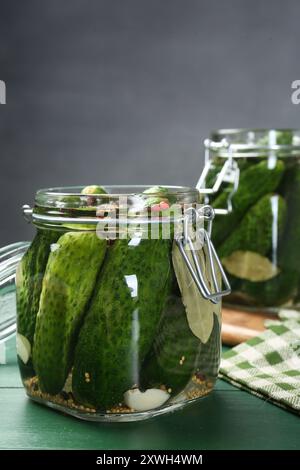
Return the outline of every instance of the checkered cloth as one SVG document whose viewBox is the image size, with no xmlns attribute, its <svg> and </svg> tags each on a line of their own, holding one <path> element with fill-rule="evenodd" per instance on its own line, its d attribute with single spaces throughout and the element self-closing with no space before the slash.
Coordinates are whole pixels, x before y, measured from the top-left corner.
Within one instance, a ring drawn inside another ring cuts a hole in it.
<svg viewBox="0 0 300 470">
<path fill-rule="evenodd" d="M 221 364 L 220 377 L 240 388 L 296 413 L 300 414 L 300 315 L 283 313 L 281 317 L 283 321 L 270 323 L 267 330 L 258 336 L 243 343 L 224 353 Z"/>
</svg>

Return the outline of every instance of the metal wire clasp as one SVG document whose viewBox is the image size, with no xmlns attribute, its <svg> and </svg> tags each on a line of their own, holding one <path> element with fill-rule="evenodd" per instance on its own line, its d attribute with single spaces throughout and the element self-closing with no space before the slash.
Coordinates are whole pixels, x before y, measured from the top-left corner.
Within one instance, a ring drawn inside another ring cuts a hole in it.
<svg viewBox="0 0 300 470">
<path fill-rule="evenodd" d="M 23 215 L 25 219 L 27 222 L 31 222 L 32 220 L 33 209 L 28 205 L 26 204 L 27 205 L 23 205 L 22 208 Z"/>
<path fill-rule="evenodd" d="M 206 205 L 198 209 L 190 208 L 185 211 L 183 234 L 176 236 L 176 243 L 182 255 L 188 269 L 202 296 L 215 304 L 219 302 L 223 296 L 228 295 L 231 291 L 230 285 L 220 261 L 210 238 L 212 221 L 214 217 L 214 211 L 210 206 Z M 198 228 L 198 236 L 202 244 L 202 249 L 208 261 L 208 273 L 204 273 L 198 258 L 198 254 L 191 237 L 189 233 L 189 227 L 194 223 L 198 227 L 197 223 L 200 219 L 208 224 L 207 230 L 203 227 Z M 187 246 L 192 256 L 189 257 L 186 250 Z M 206 278 L 211 279 L 211 287 Z M 221 289 L 224 282 L 225 289 Z"/>
<path fill-rule="evenodd" d="M 232 184 L 232 188 L 227 197 L 227 208 L 215 208 L 215 213 L 219 215 L 225 215 L 232 212 L 232 198 L 238 188 L 240 171 L 237 163 L 233 158 L 232 146 L 224 139 L 219 143 L 215 143 L 208 139 L 204 140 L 205 150 L 205 165 L 202 173 L 196 187 L 200 193 L 207 196 L 206 202 L 209 202 L 209 195 L 217 193 L 220 188 L 222 183 L 228 183 Z M 206 180 L 209 173 L 214 167 L 214 163 L 211 157 L 211 150 L 218 150 L 226 148 L 228 156 L 226 159 L 224 164 L 216 177 L 216 179 L 212 187 L 208 188 L 206 185 Z"/>
</svg>

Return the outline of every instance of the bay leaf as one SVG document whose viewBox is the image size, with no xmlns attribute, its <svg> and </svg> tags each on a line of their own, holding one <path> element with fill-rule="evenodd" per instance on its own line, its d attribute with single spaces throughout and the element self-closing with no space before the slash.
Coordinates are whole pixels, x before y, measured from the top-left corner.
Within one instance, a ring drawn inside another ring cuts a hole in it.
<svg viewBox="0 0 300 470">
<path fill-rule="evenodd" d="M 209 340 L 214 324 L 214 313 L 217 315 L 220 322 L 221 314 L 221 302 L 214 304 L 211 301 L 204 298 L 199 291 L 188 269 L 180 251 L 176 243 L 174 241 L 172 252 L 172 258 L 174 270 L 181 294 L 183 303 L 185 307 L 189 326 L 193 334 L 201 340 L 201 342 L 205 344 Z M 197 251 L 200 265 L 209 286 L 211 286 L 212 280 L 208 278 L 209 271 L 207 261 L 203 249 Z M 186 249 L 186 254 L 193 265 L 193 258 L 190 250 Z"/>
<path fill-rule="evenodd" d="M 278 275 L 280 271 L 278 267 L 273 264 L 269 259 L 255 252 L 238 250 L 221 260 L 223 265 L 228 273 L 238 278 L 248 280 L 254 282 L 261 282 L 269 280 Z"/>
</svg>

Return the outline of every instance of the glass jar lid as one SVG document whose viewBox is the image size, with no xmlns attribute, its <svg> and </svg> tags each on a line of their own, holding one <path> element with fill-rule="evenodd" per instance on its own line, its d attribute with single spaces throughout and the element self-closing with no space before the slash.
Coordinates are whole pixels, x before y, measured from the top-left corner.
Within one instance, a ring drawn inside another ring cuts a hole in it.
<svg viewBox="0 0 300 470">
<path fill-rule="evenodd" d="M 84 209 L 85 207 L 98 206 L 99 204 L 113 202 L 116 204 L 120 198 L 126 197 L 129 205 L 140 204 L 141 198 L 145 201 L 150 198 L 158 198 L 169 199 L 172 203 L 176 202 L 181 204 L 188 203 L 195 203 L 199 202 L 199 192 L 194 188 L 179 186 L 155 185 L 137 185 L 133 186 L 129 185 L 106 185 L 104 186 L 92 185 L 86 187 L 82 186 L 60 187 L 49 188 L 38 190 L 35 197 L 35 205 L 38 207 L 52 207 L 60 209 L 66 207 Z M 87 191 L 91 187 L 91 192 Z"/>
<path fill-rule="evenodd" d="M 181 217 L 184 208 L 202 203 L 200 193 L 196 188 L 176 186 L 116 186 L 112 185 L 98 186 L 94 185 L 86 187 L 81 186 L 48 188 L 37 191 L 33 210 L 28 206 L 23 207 L 25 216 L 37 226 L 54 226 L 58 227 L 67 224 L 72 224 L 74 229 L 78 228 L 82 229 L 84 224 L 92 229 L 92 225 L 97 225 L 100 220 L 116 220 L 118 224 L 124 223 L 131 224 L 149 224 L 159 219 L 161 223 L 167 217 L 170 222 L 170 216 Z"/>
<path fill-rule="evenodd" d="M 204 141 L 205 148 L 216 156 L 225 158 L 232 157 L 236 158 L 247 157 L 267 157 L 272 153 L 280 157 L 300 156 L 300 129 L 220 129 L 212 132 L 210 138 Z"/>
</svg>

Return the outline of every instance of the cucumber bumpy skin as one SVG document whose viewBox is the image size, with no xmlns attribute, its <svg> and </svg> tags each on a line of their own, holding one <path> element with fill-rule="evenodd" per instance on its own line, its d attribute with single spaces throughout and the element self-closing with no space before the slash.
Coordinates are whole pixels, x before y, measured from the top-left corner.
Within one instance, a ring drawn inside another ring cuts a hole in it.
<svg viewBox="0 0 300 470">
<path fill-rule="evenodd" d="M 257 282 L 245 281 L 240 288 L 241 292 L 246 294 L 247 304 L 255 306 L 265 306 L 272 307 L 282 305 L 295 296 L 297 289 L 297 284 L 299 277 L 296 273 L 290 270 L 282 270 L 276 277 L 264 282 Z"/>
<path fill-rule="evenodd" d="M 40 296 L 42 288 L 42 283 L 50 251 L 51 244 L 56 242 L 61 233 L 57 231 L 45 230 L 38 230 L 33 241 L 25 254 L 22 258 L 18 266 L 16 276 L 16 288 L 17 310 L 18 314 L 17 319 L 17 327 L 18 333 L 25 337 L 29 342 L 32 348 L 36 322 L 36 318 L 39 307 Z"/>
<path fill-rule="evenodd" d="M 278 247 L 278 264 L 281 271 L 276 277 L 266 282 L 246 282 L 242 285 L 241 290 L 251 297 L 252 303 L 258 305 L 275 306 L 284 304 L 295 296 L 300 276 L 300 251 L 298 248 L 300 244 L 300 215 L 299 211 L 300 203 L 300 170 L 297 165 L 293 166 L 286 171 L 283 181 L 283 190 L 287 203 L 287 220 L 282 239 Z"/>
<path fill-rule="evenodd" d="M 213 226 L 212 237 L 215 246 L 218 246 L 225 240 L 245 214 L 247 210 L 261 198 L 265 194 L 273 192 L 278 187 L 284 172 L 284 166 L 283 162 L 278 160 L 274 168 L 270 168 L 267 160 L 252 165 L 241 172 L 240 180 L 238 189 L 232 199 L 232 204 L 233 208 L 232 212 L 224 216 L 221 215 L 215 218 Z M 227 207 L 228 192 L 224 191 L 213 201 L 212 206 L 215 208 L 223 208 Z"/>
<path fill-rule="evenodd" d="M 217 314 L 214 314 L 213 328 L 209 339 L 207 343 L 203 344 L 198 355 L 196 363 L 196 374 L 212 380 L 216 380 L 218 375 L 221 357 L 221 325 L 219 317 Z"/>
<path fill-rule="evenodd" d="M 132 239 L 131 241 L 125 240 L 117 240 L 109 250 L 105 263 L 98 279 L 96 289 L 83 325 L 76 348 L 74 362 L 72 387 L 74 396 L 79 403 L 106 410 L 123 401 L 123 394 L 138 383 L 140 367 L 153 342 L 164 303 L 170 289 L 171 263 L 170 265 L 171 245 L 170 240 L 162 240 Z"/>
<path fill-rule="evenodd" d="M 172 296 L 168 301 L 164 309 L 164 313 L 158 327 L 157 335 L 154 341 L 153 347 L 147 356 L 141 369 L 141 373 L 140 388 L 143 390 L 154 387 L 165 386 L 167 390 L 171 389 L 172 396 L 182 390 L 191 378 L 192 374 L 196 367 L 196 359 L 200 352 L 201 342 L 192 332 L 188 324 L 184 306 L 180 297 Z"/>
<path fill-rule="evenodd" d="M 208 341 L 204 344 L 192 333 L 187 322 L 185 310 L 180 298 L 172 300 L 173 306 L 168 305 L 163 319 L 160 324 L 153 348 L 147 357 L 142 368 L 141 381 L 141 388 L 146 389 L 163 385 L 170 391 L 173 396 L 182 391 L 195 373 L 213 379 L 217 378 L 220 360 L 220 323 L 217 315 L 213 313 L 213 327 Z"/>
<path fill-rule="evenodd" d="M 69 232 L 61 236 L 57 242 L 58 248 L 50 254 L 43 282 L 39 311 L 37 316 L 36 329 L 34 338 L 33 359 L 34 367 L 38 377 L 41 390 L 53 394 L 61 392 L 71 367 L 75 342 L 82 322 L 86 307 L 95 284 L 97 275 L 102 264 L 106 250 L 106 241 L 99 239 L 95 233 Z"/>
<path fill-rule="evenodd" d="M 218 372 L 220 357 L 220 327 L 221 307 L 220 303 L 216 305 L 205 299 L 199 293 L 197 287 L 193 288 L 193 281 L 175 244 L 173 244 L 172 257 L 174 272 L 173 288 L 172 295 L 167 299 L 152 348 L 147 356 L 141 369 L 141 377 L 140 388 L 145 389 L 152 387 L 159 387 L 163 385 L 168 389 L 173 396 L 184 389 L 194 374 L 206 375 L 214 379 Z M 201 268 L 211 288 L 212 280 L 207 259 L 204 252 L 198 252 Z"/>
<path fill-rule="evenodd" d="M 218 253 L 221 259 L 228 256 L 232 253 L 239 250 L 246 251 L 251 251 L 265 256 L 272 247 L 272 241 L 273 227 L 272 223 L 273 219 L 272 205 L 272 201 L 277 202 L 274 198 L 278 198 L 277 225 L 279 236 L 283 231 L 286 215 L 286 204 L 282 196 L 269 194 L 264 196 L 250 209 L 242 220 L 239 226 L 232 233 L 220 247 Z"/>
</svg>

